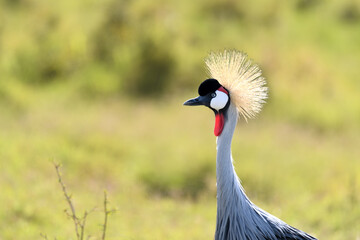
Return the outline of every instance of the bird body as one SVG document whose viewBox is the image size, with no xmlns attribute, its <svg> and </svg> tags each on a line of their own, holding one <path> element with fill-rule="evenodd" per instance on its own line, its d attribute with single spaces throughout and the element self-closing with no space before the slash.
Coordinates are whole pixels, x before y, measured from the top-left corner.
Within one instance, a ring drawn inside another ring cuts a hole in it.
<svg viewBox="0 0 360 240">
<path fill-rule="evenodd" d="M 215 240 L 312 240 L 317 239 L 304 232 L 292 227 L 284 222 L 261 209 L 252 203 L 246 195 L 234 168 L 231 152 L 231 144 L 234 131 L 240 114 L 246 119 L 254 116 L 260 111 L 262 103 L 267 96 L 267 90 L 264 79 L 261 75 L 261 71 L 256 65 L 252 65 L 243 53 L 236 51 L 226 51 L 223 53 L 217 54 L 211 54 L 207 60 L 207 64 L 212 77 L 216 77 L 219 79 L 207 79 L 200 86 L 198 91 L 200 96 L 196 98 L 188 100 L 184 105 L 205 105 L 214 111 L 216 119 L 214 133 L 217 137 L 216 177 L 217 181 L 217 214 Z M 221 93 L 227 93 L 226 97 Z"/>
</svg>

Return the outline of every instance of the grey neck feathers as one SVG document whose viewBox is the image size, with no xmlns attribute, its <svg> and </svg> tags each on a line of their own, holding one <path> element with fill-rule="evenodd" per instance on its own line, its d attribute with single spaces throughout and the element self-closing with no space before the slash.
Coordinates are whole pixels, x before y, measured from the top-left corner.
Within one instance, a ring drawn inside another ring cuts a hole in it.
<svg viewBox="0 0 360 240">
<path fill-rule="evenodd" d="M 273 225 L 279 224 L 280 225 L 286 224 L 255 206 L 246 196 L 234 169 L 232 162 L 231 149 L 231 144 L 234 131 L 237 123 L 238 113 L 234 105 L 230 104 L 225 117 L 225 123 L 224 128 L 221 134 L 217 139 L 217 158 L 216 162 L 217 182 L 217 218 L 215 240 L 264 239 L 277 239 L 276 234 L 276 230 Z"/>
<path fill-rule="evenodd" d="M 228 195 L 233 191 L 233 187 L 240 186 L 239 182 L 232 163 L 231 148 L 231 144 L 234 131 L 237 123 L 238 114 L 236 109 L 231 103 L 227 111 L 225 123 L 224 128 L 221 134 L 217 139 L 217 159 L 216 163 L 217 183 L 217 191 L 218 205 L 218 209 L 222 210 L 226 208 L 227 203 L 228 199 Z M 225 206 L 221 206 L 222 203 Z M 224 214 L 221 211 L 220 214 Z"/>
<path fill-rule="evenodd" d="M 217 182 L 217 216 L 215 240 L 280 240 L 303 240 L 316 239 L 311 236 L 299 230 L 288 225 L 279 219 L 264 211 L 252 203 L 247 197 L 243 189 L 237 176 L 232 163 L 231 148 L 231 144 L 238 117 L 238 113 L 235 106 L 231 103 L 226 113 L 224 129 L 221 134 L 217 139 L 217 158 L 216 162 Z"/>
</svg>

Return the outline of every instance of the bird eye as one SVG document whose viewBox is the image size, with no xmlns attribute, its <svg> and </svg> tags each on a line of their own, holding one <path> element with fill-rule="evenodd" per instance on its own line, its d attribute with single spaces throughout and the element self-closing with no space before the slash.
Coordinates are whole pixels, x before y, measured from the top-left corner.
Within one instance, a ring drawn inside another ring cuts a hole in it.
<svg viewBox="0 0 360 240">
<path fill-rule="evenodd" d="M 212 93 L 211 96 L 213 98 L 215 98 L 217 96 L 216 93 Z"/>
</svg>

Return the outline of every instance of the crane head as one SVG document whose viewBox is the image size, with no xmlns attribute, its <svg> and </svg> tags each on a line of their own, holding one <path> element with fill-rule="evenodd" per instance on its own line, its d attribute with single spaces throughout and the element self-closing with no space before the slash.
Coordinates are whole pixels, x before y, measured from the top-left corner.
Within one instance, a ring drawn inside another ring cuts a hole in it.
<svg viewBox="0 0 360 240">
<path fill-rule="evenodd" d="M 265 102 L 268 90 L 265 79 L 262 75 L 261 69 L 249 59 L 245 53 L 235 50 L 224 50 L 223 52 L 211 53 L 205 60 L 208 70 L 210 74 L 210 78 L 201 83 L 198 91 L 200 96 L 189 100 L 183 104 L 192 106 L 199 105 L 205 105 L 215 112 L 215 126 L 214 135 L 219 136 L 223 130 L 227 110 L 231 102 L 241 116 L 246 120 L 255 117 L 261 110 L 262 106 Z"/>
<path fill-rule="evenodd" d="M 201 83 L 198 90 L 199 96 L 195 98 L 189 100 L 184 103 L 184 105 L 191 106 L 196 106 L 203 105 L 208 107 L 215 112 L 215 125 L 214 132 L 215 136 L 219 136 L 223 129 L 225 122 L 225 113 L 230 103 L 229 91 L 224 88 L 216 79 L 208 79 Z"/>
</svg>

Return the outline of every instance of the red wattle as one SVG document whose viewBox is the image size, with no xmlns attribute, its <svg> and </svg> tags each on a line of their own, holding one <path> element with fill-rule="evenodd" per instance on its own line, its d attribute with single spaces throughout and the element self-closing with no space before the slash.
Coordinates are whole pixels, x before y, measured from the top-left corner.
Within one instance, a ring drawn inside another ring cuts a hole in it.
<svg viewBox="0 0 360 240">
<path fill-rule="evenodd" d="M 215 116 L 215 125 L 214 132 L 215 136 L 219 136 L 222 132 L 224 125 L 224 115 L 221 113 L 216 113 Z"/>
</svg>

